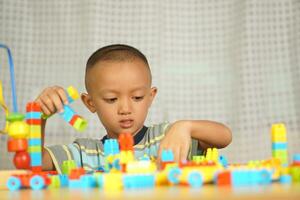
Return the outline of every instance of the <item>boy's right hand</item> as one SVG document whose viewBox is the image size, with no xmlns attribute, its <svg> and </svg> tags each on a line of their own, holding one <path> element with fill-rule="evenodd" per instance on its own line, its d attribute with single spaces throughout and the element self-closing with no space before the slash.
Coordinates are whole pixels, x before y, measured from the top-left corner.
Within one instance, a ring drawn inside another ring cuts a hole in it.
<svg viewBox="0 0 300 200">
<path fill-rule="evenodd" d="M 67 95 L 65 91 L 62 87 L 58 86 L 53 86 L 51 87 L 45 88 L 37 98 L 35 101 L 36 102 L 40 104 L 43 113 L 47 115 L 51 115 L 57 112 L 63 112 L 63 106 L 64 104 L 68 104 L 68 100 Z"/>
</svg>

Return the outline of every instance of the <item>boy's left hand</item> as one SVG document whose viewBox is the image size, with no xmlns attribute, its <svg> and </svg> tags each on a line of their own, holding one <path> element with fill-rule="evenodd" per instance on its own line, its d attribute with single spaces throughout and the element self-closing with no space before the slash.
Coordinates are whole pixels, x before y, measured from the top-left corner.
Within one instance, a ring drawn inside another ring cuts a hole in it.
<svg viewBox="0 0 300 200">
<path fill-rule="evenodd" d="M 173 123 L 170 128 L 167 132 L 165 136 L 162 140 L 159 147 L 158 156 L 158 160 L 161 161 L 161 158 L 162 150 L 172 150 L 174 157 L 175 162 L 186 160 L 188 155 L 189 150 L 191 141 L 191 135 L 189 123 L 188 121 L 178 121 L 174 123 Z"/>
</svg>

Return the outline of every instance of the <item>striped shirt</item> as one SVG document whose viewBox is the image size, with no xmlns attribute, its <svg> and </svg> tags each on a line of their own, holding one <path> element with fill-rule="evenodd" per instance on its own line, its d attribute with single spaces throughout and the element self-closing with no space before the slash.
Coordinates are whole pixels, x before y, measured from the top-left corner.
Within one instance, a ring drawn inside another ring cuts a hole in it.
<svg viewBox="0 0 300 200">
<path fill-rule="evenodd" d="M 105 163 L 103 147 L 104 141 L 109 138 L 105 135 L 101 140 L 97 139 L 83 138 L 76 139 L 72 144 L 64 145 L 57 145 L 46 147 L 45 148 L 49 153 L 51 157 L 55 167 L 59 174 L 63 172 L 61 168 L 63 161 L 70 160 L 74 160 L 77 166 L 78 167 L 82 167 L 86 170 L 90 171 L 99 169 L 100 167 L 104 166 Z M 150 157 L 157 157 L 160 142 L 164 137 L 167 131 L 171 124 L 167 122 L 162 123 L 148 127 L 143 127 L 134 137 L 134 154 L 136 159 L 140 158 L 146 154 Z M 191 149 L 190 150 L 190 154 L 197 154 L 198 145 L 198 141 L 192 141 Z"/>
</svg>

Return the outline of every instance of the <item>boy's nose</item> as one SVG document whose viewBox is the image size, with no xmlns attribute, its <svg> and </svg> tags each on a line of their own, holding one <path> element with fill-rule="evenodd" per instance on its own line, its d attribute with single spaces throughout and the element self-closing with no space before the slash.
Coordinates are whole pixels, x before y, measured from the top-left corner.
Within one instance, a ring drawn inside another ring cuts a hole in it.
<svg viewBox="0 0 300 200">
<path fill-rule="evenodd" d="M 129 101 L 128 100 L 124 100 L 120 102 L 118 113 L 122 115 L 131 114 L 131 106 Z"/>
</svg>

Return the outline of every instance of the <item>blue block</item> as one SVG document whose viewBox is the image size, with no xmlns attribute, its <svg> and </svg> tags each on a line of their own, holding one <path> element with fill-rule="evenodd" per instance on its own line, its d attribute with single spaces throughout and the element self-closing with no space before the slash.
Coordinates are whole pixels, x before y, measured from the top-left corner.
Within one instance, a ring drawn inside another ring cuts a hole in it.
<svg viewBox="0 0 300 200">
<path fill-rule="evenodd" d="M 280 176 L 280 179 L 279 180 L 281 184 L 288 184 L 288 185 L 292 183 L 292 177 L 289 175 L 284 175 Z"/>
<path fill-rule="evenodd" d="M 40 146 L 42 143 L 41 139 L 33 138 L 28 140 L 28 145 L 31 146 Z"/>
<path fill-rule="evenodd" d="M 67 97 L 67 99 L 69 104 L 73 102 L 74 100 L 66 91 Z"/>
<path fill-rule="evenodd" d="M 172 150 L 165 150 L 165 148 L 162 152 L 161 158 L 162 162 L 173 162 L 174 160 L 174 156 Z"/>
<path fill-rule="evenodd" d="M 42 156 L 41 152 L 39 153 L 30 153 L 31 162 L 31 166 L 41 166 L 42 164 Z"/>
<path fill-rule="evenodd" d="M 203 184 L 203 179 L 201 173 L 199 172 L 194 171 L 194 172 L 192 171 L 188 176 L 188 182 L 191 187 L 196 188 L 200 188 Z"/>
<path fill-rule="evenodd" d="M 92 188 L 96 187 L 96 181 L 94 176 L 92 175 L 83 175 L 80 177 L 81 185 L 83 188 Z"/>
<path fill-rule="evenodd" d="M 117 140 L 115 139 L 106 139 L 104 143 L 104 155 L 106 156 L 119 154 L 120 150 L 119 149 L 119 145 Z"/>
<path fill-rule="evenodd" d="M 74 181 L 74 179 L 70 179 L 69 182 L 69 188 L 73 188 L 73 189 L 77 188 L 81 188 L 82 186 L 81 185 L 81 181 L 79 179 L 75 179 Z"/>
<path fill-rule="evenodd" d="M 97 185 L 100 189 L 103 188 L 104 184 L 104 180 L 103 175 L 96 175 L 96 179 Z"/>
<path fill-rule="evenodd" d="M 294 154 L 293 157 L 293 161 L 296 162 L 300 162 L 300 154 Z"/>
<path fill-rule="evenodd" d="M 41 119 L 41 114 L 42 116 L 41 112 L 27 112 L 26 115 L 26 119 Z"/>
<path fill-rule="evenodd" d="M 222 155 L 220 156 L 219 157 L 219 161 L 225 169 L 226 168 L 228 167 L 228 161 L 226 157 Z"/>
<path fill-rule="evenodd" d="M 277 143 L 272 143 L 272 150 L 286 150 L 287 148 L 287 143 L 285 142 L 275 142 Z"/>
<path fill-rule="evenodd" d="M 75 110 L 74 112 L 70 106 L 64 105 L 64 112 L 58 114 L 67 122 L 70 122 L 72 118 L 75 114 Z"/>
<path fill-rule="evenodd" d="M 149 175 L 145 175 L 139 174 L 141 175 L 124 175 L 122 181 L 123 179 L 123 184 L 125 189 L 136 189 L 149 188 L 153 188 L 155 185 L 155 179 L 154 175 L 150 174 Z"/>
<path fill-rule="evenodd" d="M 68 176 L 65 174 L 61 174 L 59 175 L 60 183 L 60 187 L 64 187 L 68 186 L 69 180 Z"/>
</svg>

